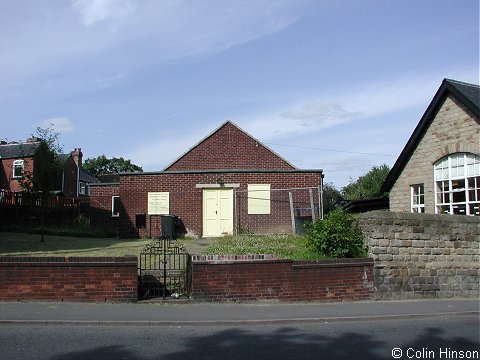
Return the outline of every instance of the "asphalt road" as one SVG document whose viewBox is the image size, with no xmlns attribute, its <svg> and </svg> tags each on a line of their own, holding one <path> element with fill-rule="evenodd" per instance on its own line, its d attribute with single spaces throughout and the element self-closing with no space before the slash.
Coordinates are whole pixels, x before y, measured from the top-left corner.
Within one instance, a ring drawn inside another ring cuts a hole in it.
<svg viewBox="0 0 480 360">
<path fill-rule="evenodd" d="M 12 360 L 46 359 L 50 360 L 71 359 L 139 359 L 304 359 L 440 359 L 449 359 L 463 351 L 464 358 L 479 358 L 480 344 L 480 321 L 477 315 L 452 315 L 443 316 L 398 318 L 392 319 L 303 322 L 272 324 L 220 325 L 204 324 L 181 326 L 92 325 L 70 324 L 59 325 L 5 324 L 0 324 L 0 358 Z"/>
</svg>

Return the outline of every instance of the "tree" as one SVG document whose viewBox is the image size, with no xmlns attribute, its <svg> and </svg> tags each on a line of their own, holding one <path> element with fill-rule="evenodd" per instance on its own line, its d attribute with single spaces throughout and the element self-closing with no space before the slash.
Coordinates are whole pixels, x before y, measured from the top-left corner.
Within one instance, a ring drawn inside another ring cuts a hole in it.
<svg viewBox="0 0 480 360">
<path fill-rule="evenodd" d="M 21 180 L 20 184 L 24 191 L 35 194 L 40 199 L 41 215 L 41 241 L 44 242 L 45 214 L 46 208 L 52 192 L 60 187 L 61 183 L 63 168 L 63 164 L 61 160 L 62 149 L 58 142 L 59 134 L 53 131 L 51 127 L 45 128 L 37 127 L 36 131 L 40 138 L 40 143 L 33 157 L 33 169 L 25 171 Z"/>
<path fill-rule="evenodd" d="M 114 158 L 108 159 L 104 154 L 95 158 L 90 158 L 85 161 L 82 167 L 96 176 L 115 173 L 124 172 L 131 172 L 144 171 L 141 167 L 131 163 L 131 160 L 126 160 L 122 157 L 118 158 Z"/>
<path fill-rule="evenodd" d="M 324 214 L 328 214 L 331 211 L 337 208 L 338 205 L 343 199 L 342 195 L 340 191 L 336 189 L 333 183 L 325 183 L 324 186 L 323 190 L 324 198 Z"/>
<path fill-rule="evenodd" d="M 381 196 L 380 189 L 390 170 L 389 165 L 384 164 L 380 166 L 375 166 L 368 172 L 364 175 L 359 177 L 356 181 L 352 181 L 346 186 L 341 189 L 341 193 L 346 200 L 358 200 L 371 198 Z"/>
</svg>

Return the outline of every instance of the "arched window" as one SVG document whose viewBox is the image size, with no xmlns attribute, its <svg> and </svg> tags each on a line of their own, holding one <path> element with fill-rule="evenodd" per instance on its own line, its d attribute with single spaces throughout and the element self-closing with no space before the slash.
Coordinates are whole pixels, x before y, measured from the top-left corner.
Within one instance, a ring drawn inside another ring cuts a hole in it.
<svg viewBox="0 0 480 360">
<path fill-rule="evenodd" d="M 441 214 L 458 214 L 476 216 L 480 216 L 480 156 L 468 153 L 456 153 L 441 159 L 434 165 L 436 213 Z"/>
</svg>

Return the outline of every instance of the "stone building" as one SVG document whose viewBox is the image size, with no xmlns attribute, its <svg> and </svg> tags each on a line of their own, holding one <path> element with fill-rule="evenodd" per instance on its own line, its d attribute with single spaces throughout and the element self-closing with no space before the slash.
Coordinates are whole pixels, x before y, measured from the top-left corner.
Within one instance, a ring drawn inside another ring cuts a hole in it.
<svg viewBox="0 0 480 360">
<path fill-rule="evenodd" d="M 470 84 L 445 78 L 383 184 L 382 192 L 389 192 L 390 211 L 439 214 L 458 214 L 474 216 L 480 216 L 480 85 Z"/>
</svg>

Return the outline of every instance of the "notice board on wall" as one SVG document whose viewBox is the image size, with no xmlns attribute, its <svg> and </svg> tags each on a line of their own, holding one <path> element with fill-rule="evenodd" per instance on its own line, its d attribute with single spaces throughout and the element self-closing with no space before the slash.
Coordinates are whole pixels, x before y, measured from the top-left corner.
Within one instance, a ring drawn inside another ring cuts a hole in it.
<svg viewBox="0 0 480 360">
<path fill-rule="evenodd" d="M 169 214 L 169 192 L 148 192 L 148 215 L 162 215 Z"/>
</svg>

